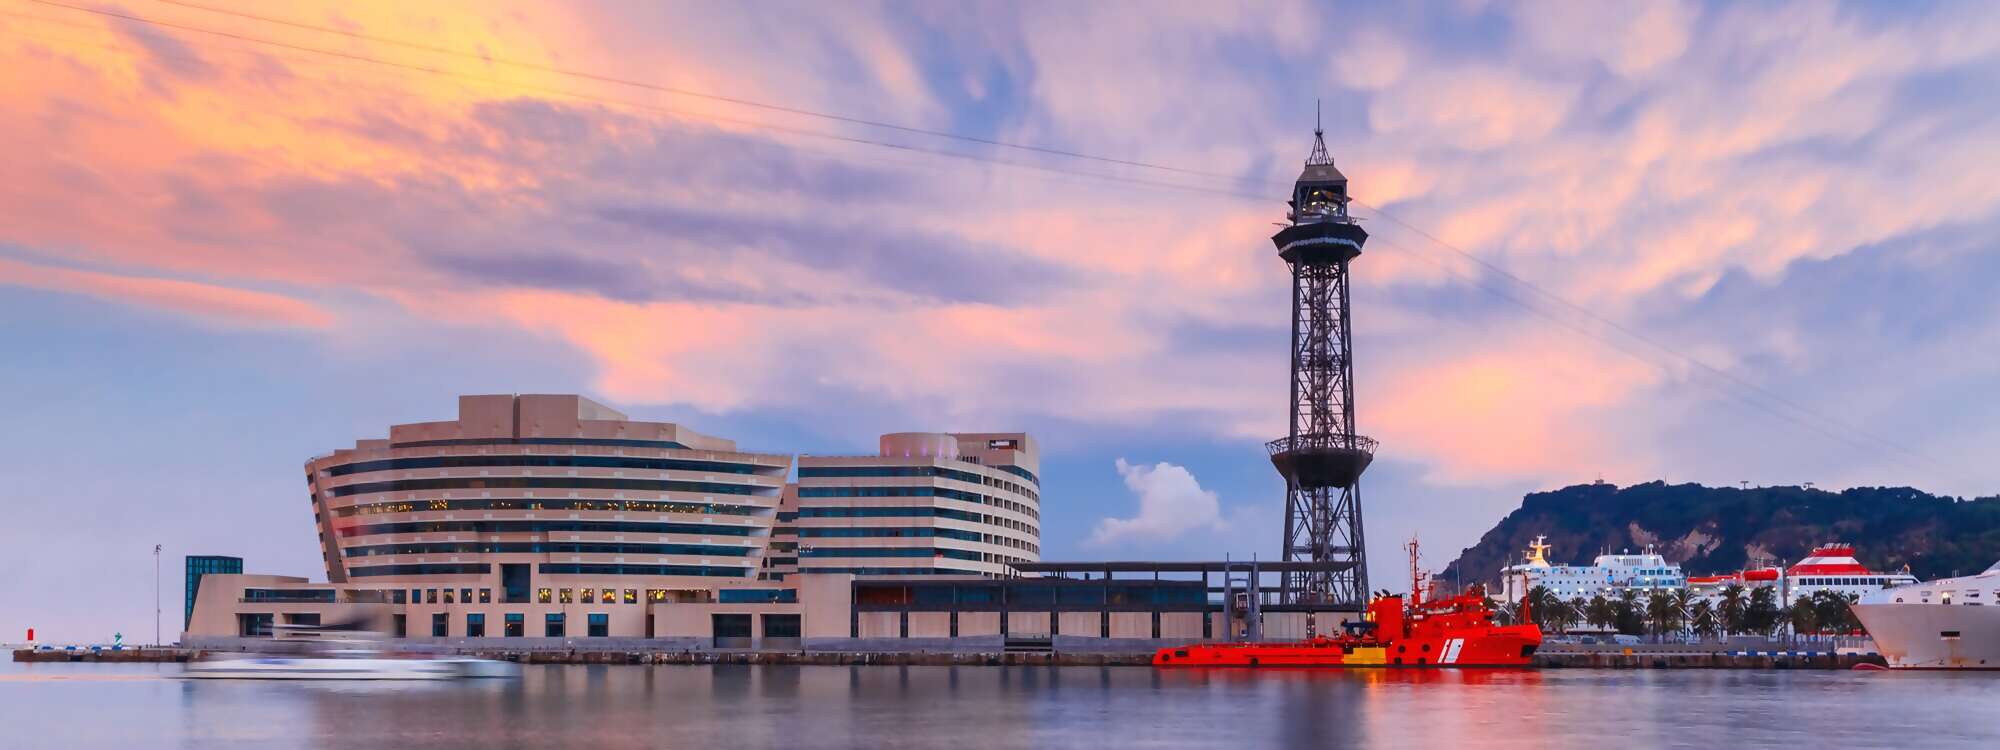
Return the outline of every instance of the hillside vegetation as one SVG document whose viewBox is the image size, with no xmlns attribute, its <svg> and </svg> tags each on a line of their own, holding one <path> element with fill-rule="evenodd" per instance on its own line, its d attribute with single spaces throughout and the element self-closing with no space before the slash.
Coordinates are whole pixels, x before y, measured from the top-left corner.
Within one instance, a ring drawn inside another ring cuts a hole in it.
<svg viewBox="0 0 2000 750">
<path fill-rule="evenodd" d="M 1978 572 L 2000 559 L 2000 496 L 1970 500 L 1934 495 L 1906 487 L 1856 488 L 1836 493 L 1793 486 L 1744 489 L 1655 482 L 1624 487 L 1607 484 L 1585 484 L 1526 495 L 1521 507 L 1505 517 L 1445 570 L 1444 579 L 1496 581 L 1502 566 L 1518 560 L 1531 539 L 1544 534 L 1552 547 L 1548 558 L 1555 564 L 1586 564 L 1603 552 L 1638 551 L 1650 544 L 1692 576 L 1733 572 L 1758 559 L 1795 563 L 1816 545 L 1836 541 L 1854 544 L 1860 561 L 1876 569 L 1909 568 L 1920 580 Z"/>
</svg>

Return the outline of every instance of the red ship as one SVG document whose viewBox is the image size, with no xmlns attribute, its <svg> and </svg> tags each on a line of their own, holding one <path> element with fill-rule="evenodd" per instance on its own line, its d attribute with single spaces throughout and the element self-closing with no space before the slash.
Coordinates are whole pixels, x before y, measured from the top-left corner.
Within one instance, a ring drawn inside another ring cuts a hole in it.
<svg viewBox="0 0 2000 750">
<path fill-rule="evenodd" d="M 1408 603 L 1400 595 L 1382 596 L 1370 601 L 1362 621 L 1345 623 L 1338 637 L 1318 636 L 1302 642 L 1260 642 L 1206 643 L 1160 649 L 1152 660 L 1155 667 L 1527 667 L 1543 639 L 1540 628 L 1530 622 L 1519 625 L 1495 625 L 1483 587 L 1476 584 L 1459 596 L 1425 598 L 1423 575 L 1414 573 L 1415 543 L 1410 544 L 1413 564 L 1412 598 Z M 1526 602 L 1521 603 L 1522 621 L 1529 620 Z"/>
</svg>

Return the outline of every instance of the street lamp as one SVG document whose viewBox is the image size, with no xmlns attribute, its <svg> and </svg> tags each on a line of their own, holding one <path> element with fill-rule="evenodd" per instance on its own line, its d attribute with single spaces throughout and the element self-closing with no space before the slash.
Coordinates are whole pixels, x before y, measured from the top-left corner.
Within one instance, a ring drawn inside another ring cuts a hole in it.
<svg viewBox="0 0 2000 750">
<path fill-rule="evenodd" d="M 155 635 L 154 646 L 158 647 L 161 643 L 160 626 L 161 615 L 160 600 L 160 587 L 161 583 L 160 572 L 160 562 L 162 550 L 162 545 L 156 544 L 153 553 L 155 560 Z"/>
</svg>

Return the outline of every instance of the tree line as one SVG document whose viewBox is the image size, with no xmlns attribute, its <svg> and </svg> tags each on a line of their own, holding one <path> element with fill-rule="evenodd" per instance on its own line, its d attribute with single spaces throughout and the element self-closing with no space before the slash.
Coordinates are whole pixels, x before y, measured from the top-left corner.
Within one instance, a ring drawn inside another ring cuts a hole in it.
<svg viewBox="0 0 2000 750">
<path fill-rule="evenodd" d="M 1800 598 L 1789 607 L 1779 605 L 1775 587 L 1727 586 L 1716 599 L 1695 598 L 1691 589 L 1657 590 L 1644 594 L 1634 589 L 1623 589 L 1616 597 L 1594 596 L 1588 600 L 1578 597 L 1565 600 L 1542 585 L 1531 588 L 1525 598 L 1532 621 L 1546 632 L 1565 633 L 1582 623 L 1596 630 L 1660 638 L 1671 635 L 1692 635 L 1704 638 L 1742 634 L 1769 635 L 1785 632 L 1798 636 L 1855 633 L 1862 628 L 1850 607 L 1859 597 L 1822 590 Z M 1518 621 L 1519 603 L 1505 603 L 1496 610 L 1496 619 L 1509 624 Z"/>
</svg>

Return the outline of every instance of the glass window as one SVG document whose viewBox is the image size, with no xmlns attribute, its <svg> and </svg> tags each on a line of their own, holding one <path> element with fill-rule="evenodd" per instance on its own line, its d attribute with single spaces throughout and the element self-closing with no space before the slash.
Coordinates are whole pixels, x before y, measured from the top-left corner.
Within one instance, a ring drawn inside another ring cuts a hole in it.
<svg viewBox="0 0 2000 750">
<path fill-rule="evenodd" d="M 608 637 L 608 613 L 590 613 L 587 617 L 588 637 Z"/>
<path fill-rule="evenodd" d="M 537 591 L 537 603 L 552 603 L 552 588 L 539 588 Z"/>
<path fill-rule="evenodd" d="M 443 589 L 443 603 L 448 604 L 455 603 L 454 591 L 451 589 Z"/>
<path fill-rule="evenodd" d="M 564 613 L 546 613 L 545 618 L 544 637 L 566 637 L 566 617 Z"/>
<path fill-rule="evenodd" d="M 591 588 L 583 588 L 580 592 L 581 596 L 579 600 L 583 603 L 595 603 L 595 589 Z"/>
<path fill-rule="evenodd" d="M 428 589 L 426 592 L 426 603 L 431 604 L 437 604 L 439 601 L 439 593 L 437 589 Z"/>
<path fill-rule="evenodd" d="M 558 601 L 560 603 L 568 604 L 573 602 L 573 590 L 570 588 L 561 588 L 557 591 L 559 596 Z"/>
<path fill-rule="evenodd" d="M 601 589 L 600 603 L 616 603 L 616 593 L 615 589 L 609 588 Z"/>
<path fill-rule="evenodd" d="M 422 591 L 419 589 L 409 589 L 409 602 L 413 604 L 422 603 Z"/>
<path fill-rule="evenodd" d="M 478 592 L 478 602 L 484 604 L 491 603 L 491 589 L 487 588 L 481 588 Z"/>
<path fill-rule="evenodd" d="M 432 636 L 441 638 L 448 636 L 448 615 L 440 612 L 432 614 Z"/>
<path fill-rule="evenodd" d="M 464 603 L 471 603 L 473 600 L 473 593 L 471 588 L 460 588 L 460 601 Z"/>
<path fill-rule="evenodd" d="M 636 604 L 638 601 L 636 589 L 623 589 L 623 601 L 627 604 Z"/>
<path fill-rule="evenodd" d="M 525 633 L 525 616 L 521 613 L 505 613 L 503 617 L 503 637 L 523 637 Z"/>
<path fill-rule="evenodd" d="M 658 589 L 649 589 L 647 592 L 647 601 L 653 603 L 659 603 L 667 601 L 667 591 Z"/>
<path fill-rule="evenodd" d="M 466 637 L 484 637 L 485 633 L 485 626 L 484 615 L 481 613 L 469 613 L 465 616 L 466 628 Z"/>
</svg>

